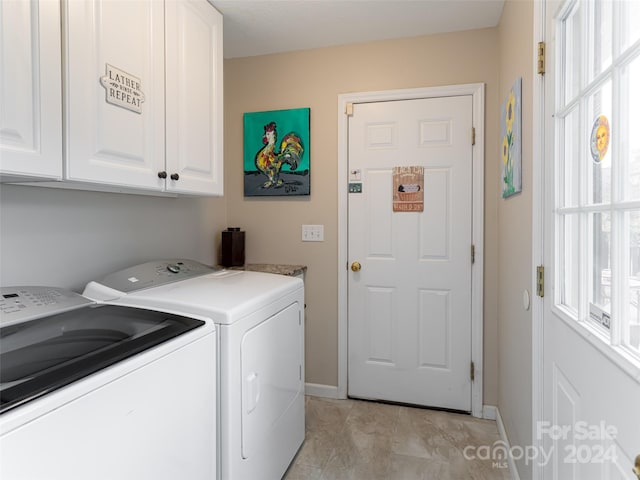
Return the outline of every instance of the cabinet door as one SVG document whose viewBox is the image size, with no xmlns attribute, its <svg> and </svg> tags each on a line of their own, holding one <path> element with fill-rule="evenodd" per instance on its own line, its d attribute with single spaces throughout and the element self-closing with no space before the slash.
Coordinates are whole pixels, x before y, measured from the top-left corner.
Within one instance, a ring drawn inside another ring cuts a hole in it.
<svg viewBox="0 0 640 480">
<path fill-rule="evenodd" d="M 62 175 L 62 123 L 60 25 L 59 3 L 51 1 L 21 1 L 0 1 L 0 172 L 4 179 L 36 178 L 60 179 Z"/>
<path fill-rule="evenodd" d="M 178 174 L 179 180 L 167 180 L 167 189 L 171 192 L 205 195 L 223 195 L 223 80 L 222 16 L 205 0 L 166 1 L 166 162 L 168 175 Z"/>
<path fill-rule="evenodd" d="M 64 3 L 66 20 L 65 44 L 66 52 L 66 136 L 67 144 L 65 177 L 70 180 L 159 190 L 164 187 L 164 180 L 157 177 L 164 168 L 164 3 L 157 1 L 68 0 Z"/>
</svg>

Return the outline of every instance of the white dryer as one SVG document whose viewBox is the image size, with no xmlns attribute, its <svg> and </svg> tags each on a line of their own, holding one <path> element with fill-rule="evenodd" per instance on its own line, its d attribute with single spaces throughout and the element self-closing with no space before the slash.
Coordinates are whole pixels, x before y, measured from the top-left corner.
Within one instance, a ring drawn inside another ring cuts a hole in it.
<svg viewBox="0 0 640 480">
<path fill-rule="evenodd" d="M 304 289 L 302 279 L 265 273 L 217 269 L 184 259 L 146 263 L 113 273 L 86 286 L 83 295 L 98 302 L 154 309 L 185 316 L 195 315 L 213 320 L 218 334 L 218 403 L 219 407 L 218 462 L 220 480 L 276 480 L 281 478 L 304 440 L 305 431 L 304 408 Z"/>
</svg>

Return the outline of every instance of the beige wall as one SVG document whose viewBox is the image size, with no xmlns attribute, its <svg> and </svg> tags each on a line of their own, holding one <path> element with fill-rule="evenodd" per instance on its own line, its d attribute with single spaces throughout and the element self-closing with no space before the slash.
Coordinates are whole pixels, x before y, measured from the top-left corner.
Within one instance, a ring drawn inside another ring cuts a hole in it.
<svg viewBox="0 0 640 480">
<path fill-rule="evenodd" d="M 0 188 L 0 285 L 52 285 L 81 292 L 88 281 L 100 278 L 112 271 L 148 261 L 166 258 L 189 258 L 208 264 L 215 264 L 222 227 L 226 225 L 226 203 L 224 198 L 197 198 L 183 197 L 173 198 L 3 184 Z"/>
<path fill-rule="evenodd" d="M 495 140 L 499 134 L 498 111 L 498 37 L 496 28 L 464 32 L 229 60 L 225 62 L 225 187 L 228 224 L 246 229 L 246 258 L 248 262 L 272 262 L 308 265 L 307 280 L 306 381 L 315 384 L 337 385 L 338 358 L 337 353 L 337 235 L 337 96 L 342 93 L 482 82 L 486 84 L 486 146 L 485 305 L 485 403 L 497 405 L 497 232 L 498 146 Z M 242 153 L 242 114 L 246 112 L 292 108 L 311 107 L 311 196 L 285 199 L 261 198 L 244 199 L 243 194 Z M 302 224 L 324 224 L 326 240 L 322 243 L 304 243 L 300 240 Z"/>
<path fill-rule="evenodd" d="M 532 393 L 531 389 L 532 371 L 532 346 L 531 311 L 525 311 L 522 302 L 523 292 L 526 288 L 532 295 L 532 163 L 533 53 L 533 1 L 509 0 L 505 4 L 498 30 L 500 47 L 499 103 L 493 106 L 499 108 L 516 78 L 522 76 L 522 138 L 523 188 L 522 193 L 504 200 L 498 199 L 498 244 L 499 252 L 498 273 L 498 344 L 499 350 L 498 405 L 511 444 L 523 446 L 531 444 Z M 532 472 L 530 467 L 519 461 L 518 468 L 521 479 L 531 478 Z M 494 136 L 487 141 L 495 144 L 501 140 Z"/>
</svg>

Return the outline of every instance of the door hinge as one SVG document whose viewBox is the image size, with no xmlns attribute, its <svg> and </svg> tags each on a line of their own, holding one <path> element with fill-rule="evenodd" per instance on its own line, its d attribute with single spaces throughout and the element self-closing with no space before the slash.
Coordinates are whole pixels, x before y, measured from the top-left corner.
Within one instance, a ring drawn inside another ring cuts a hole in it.
<svg viewBox="0 0 640 480">
<path fill-rule="evenodd" d="M 471 247 L 471 263 L 474 264 L 475 262 L 475 245 L 472 244 Z"/>
<path fill-rule="evenodd" d="M 544 297 L 544 266 L 541 265 L 537 267 L 537 282 L 536 280 L 537 288 L 537 294 L 540 298 Z"/>
<path fill-rule="evenodd" d="M 350 102 L 346 104 L 345 109 L 345 114 L 348 116 L 352 116 L 353 114 L 353 103 Z"/>
<path fill-rule="evenodd" d="M 539 42 L 538 45 L 538 64 L 537 73 L 541 75 L 545 75 L 545 51 L 546 47 L 545 42 Z"/>
<path fill-rule="evenodd" d="M 473 360 L 470 364 L 470 380 L 473 382 L 475 379 L 475 366 Z"/>
<path fill-rule="evenodd" d="M 474 145 L 476 144 L 476 132 L 475 127 L 472 127 L 471 136 L 471 144 Z"/>
</svg>

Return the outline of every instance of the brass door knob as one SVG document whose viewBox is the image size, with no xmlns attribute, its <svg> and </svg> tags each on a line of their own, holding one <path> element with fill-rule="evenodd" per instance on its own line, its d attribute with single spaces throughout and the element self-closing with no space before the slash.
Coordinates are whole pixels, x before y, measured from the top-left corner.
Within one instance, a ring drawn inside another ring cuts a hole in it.
<svg viewBox="0 0 640 480">
<path fill-rule="evenodd" d="M 351 265 L 351 269 L 353 272 L 357 272 L 361 270 L 362 267 L 360 263 L 358 262 L 353 262 Z"/>
</svg>

